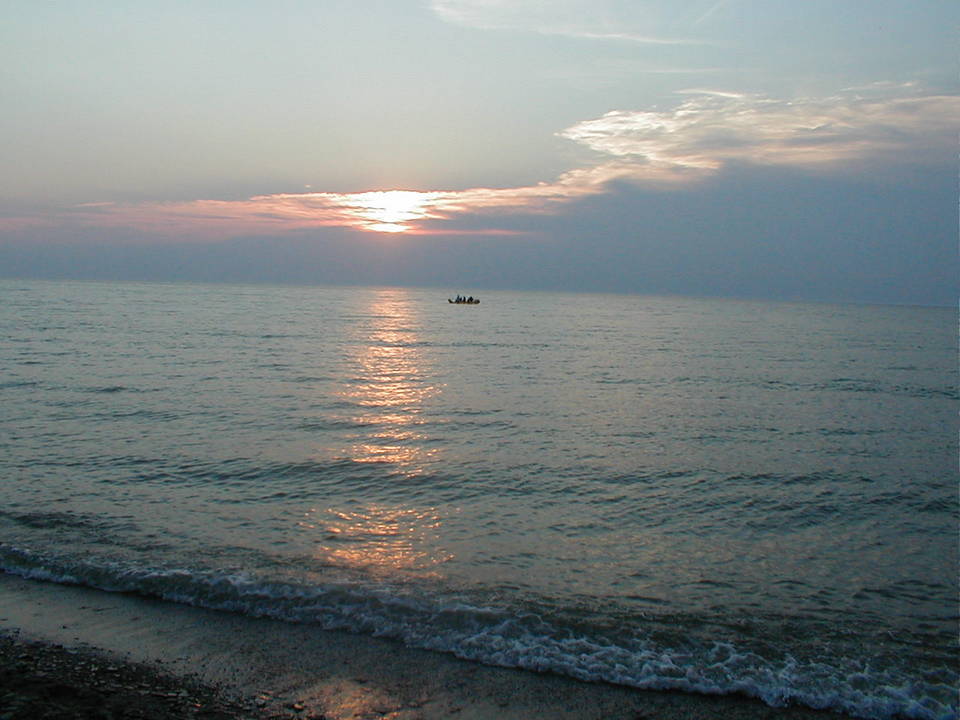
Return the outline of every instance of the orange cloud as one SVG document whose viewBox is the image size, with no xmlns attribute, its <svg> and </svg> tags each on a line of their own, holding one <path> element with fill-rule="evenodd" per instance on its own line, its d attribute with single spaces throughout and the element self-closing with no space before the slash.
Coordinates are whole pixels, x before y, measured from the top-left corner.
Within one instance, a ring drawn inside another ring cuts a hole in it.
<svg viewBox="0 0 960 720">
<path fill-rule="evenodd" d="M 599 155 L 595 164 L 566 172 L 553 181 L 522 187 L 424 191 L 389 190 L 349 193 L 308 192 L 261 195 L 238 201 L 210 200 L 134 204 L 86 203 L 42 219 L 26 217 L 0 219 L 0 228 L 9 230 L 39 225 L 67 224 L 98 227 L 126 227 L 173 238 L 222 237 L 334 227 L 385 233 L 440 233 L 444 222 L 466 215 L 486 217 L 487 225 L 476 233 L 493 234 L 510 232 L 499 227 L 496 218 L 503 214 L 553 213 L 569 201 L 603 192 L 612 180 L 655 186 L 692 182 L 710 176 L 731 162 L 794 167 L 823 171 L 846 166 L 853 160 L 880 157 L 891 158 L 908 152 L 913 162 L 929 151 L 952 147 L 960 99 L 952 96 L 920 96 L 877 100 L 857 97 L 786 101 L 710 90 L 696 90 L 676 108 L 664 111 L 614 111 L 563 130 L 560 136 L 590 148 Z"/>
</svg>

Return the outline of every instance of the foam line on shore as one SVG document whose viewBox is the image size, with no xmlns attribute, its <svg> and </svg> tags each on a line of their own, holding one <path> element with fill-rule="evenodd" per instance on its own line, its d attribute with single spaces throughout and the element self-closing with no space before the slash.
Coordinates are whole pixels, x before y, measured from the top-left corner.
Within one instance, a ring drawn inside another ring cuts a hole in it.
<svg viewBox="0 0 960 720">
<path fill-rule="evenodd" d="M 394 588 L 373 583 L 335 582 L 312 586 L 261 580 L 247 575 L 150 568 L 59 557 L 0 543 L 0 568 L 29 579 L 92 587 L 115 593 L 131 593 L 175 603 L 398 640 L 409 647 L 448 652 L 460 658 L 491 665 L 556 673 L 592 683 L 609 683 L 643 689 L 674 690 L 696 694 L 746 694 L 777 708 L 799 703 L 818 710 L 826 708 L 864 718 L 914 718 L 918 720 L 956 720 L 951 691 L 954 685 L 947 676 L 924 679 L 924 685 L 914 685 L 910 675 L 898 667 L 886 668 L 865 658 L 840 658 L 842 664 L 834 664 L 828 656 L 816 654 L 804 660 L 785 653 L 781 656 L 762 655 L 720 640 L 663 644 L 640 638 L 629 639 L 567 632 L 539 613 L 526 611 L 512 613 L 502 608 L 478 606 L 442 592 L 397 593 Z"/>
<path fill-rule="evenodd" d="M 205 610 L 146 598 L 41 582 L 0 574 L 0 629 L 19 629 L 28 637 L 71 646 L 88 645 L 136 662 L 163 663 L 164 669 L 223 686 L 246 698 L 263 692 L 279 706 L 295 702 L 324 713 L 331 720 L 384 713 L 397 720 L 436 720 L 452 716 L 481 720 L 551 717 L 581 720 L 643 717 L 661 720 L 789 718 L 793 720 L 837 720 L 843 715 L 800 708 L 772 709 L 755 700 L 733 696 L 712 697 L 673 692 L 659 692 L 583 682 L 559 676 L 485 666 L 436 653 L 408 648 L 398 642 L 223 612 Z"/>
</svg>

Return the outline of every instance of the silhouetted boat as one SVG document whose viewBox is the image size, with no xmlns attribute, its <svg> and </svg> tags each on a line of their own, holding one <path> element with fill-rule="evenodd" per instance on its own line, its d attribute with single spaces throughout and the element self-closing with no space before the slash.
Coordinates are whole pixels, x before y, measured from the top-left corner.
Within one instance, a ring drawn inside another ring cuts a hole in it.
<svg viewBox="0 0 960 720">
<path fill-rule="evenodd" d="M 448 298 L 448 303 L 453 304 L 479 304 L 481 300 L 474 298 L 460 299 L 454 300 Z"/>
</svg>

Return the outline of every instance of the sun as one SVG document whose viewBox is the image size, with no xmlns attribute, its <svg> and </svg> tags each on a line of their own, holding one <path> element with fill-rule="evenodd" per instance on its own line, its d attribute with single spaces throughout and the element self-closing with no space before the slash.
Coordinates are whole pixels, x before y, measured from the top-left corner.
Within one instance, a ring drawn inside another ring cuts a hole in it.
<svg viewBox="0 0 960 720">
<path fill-rule="evenodd" d="M 435 193 L 400 190 L 376 191 L 353 194 L 347 204 L 355 215 L 364 221 L 362 227 L 371 231 L 390 233 L 401 233 L 413 229 L 409 222 L 429 217 L 429 203 L 438 195 Z"/>
</svg>

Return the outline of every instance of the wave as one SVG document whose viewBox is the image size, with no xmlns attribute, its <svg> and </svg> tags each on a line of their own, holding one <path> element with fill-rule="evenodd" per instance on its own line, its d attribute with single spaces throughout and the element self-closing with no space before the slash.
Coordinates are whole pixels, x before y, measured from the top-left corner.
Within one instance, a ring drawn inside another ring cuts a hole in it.
<svg viewBox="0 0 960 720">
<path fill-rule="evenodd" d="M 918 678 L 896 667 L 881 667 L 876 660 L 845 658 L 831 660 L 798 659 L 783 651 L 775 656 L 728 642 L 679 641 L 669 645 L 641 635 L 607 635 L 546 618 L 542 613 L 481 605 L 455 593 L 424 592 L 415 586 L 344 580 L 313 585 L 181 568 L 150 568 L 107 561 L 66 558 L 0 543 L 0 569 L 26 578 L 142 595 L 177 603 L 397 639 L 413 647 L 445 652 L 481 663 L 557 673 L 590 682 L 606 682 L 645 689 L 674 690 L 705 694 L 742 694 L 758 698 L 774 708 L 798 703 L 817 709 L 830 709 L 863 718 L 887 719 L 948 720 L 958 718 L 955 700 L 956 672 L 945 668 Z"/>
<path fill-rule="evenodd" d="M 11 380 L 0 382 L 0 389 L 4 390 L 18 388 L 35 388 L 41 385 L 40 381 L 28 380 Z"/>
</svg>

